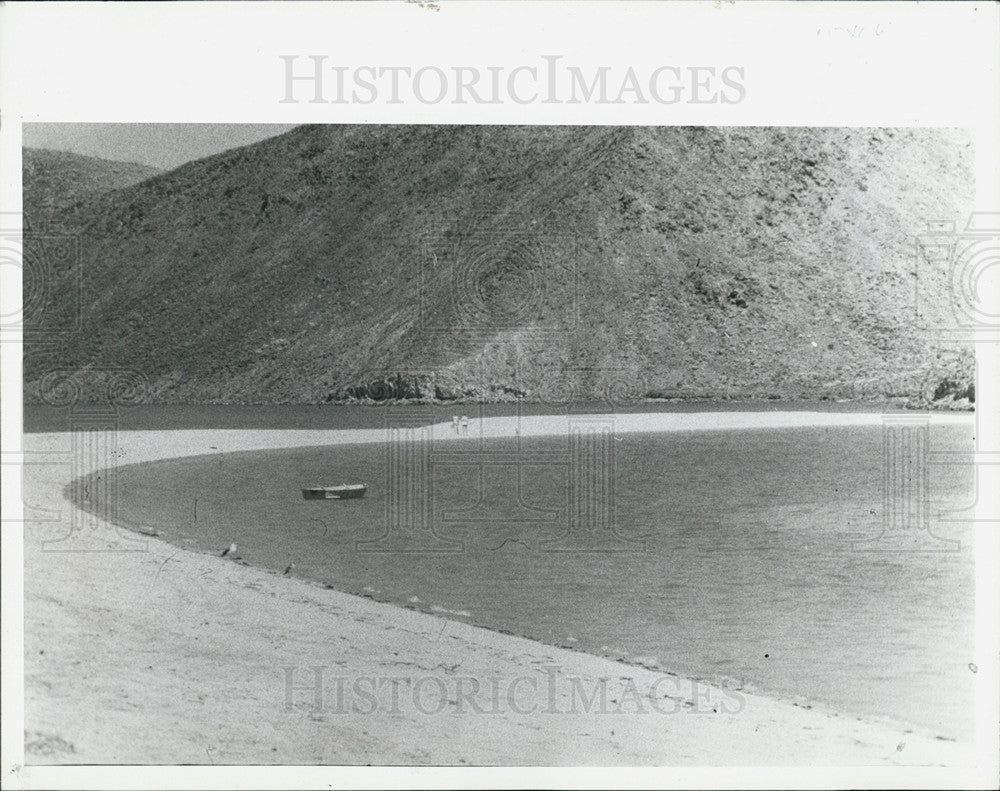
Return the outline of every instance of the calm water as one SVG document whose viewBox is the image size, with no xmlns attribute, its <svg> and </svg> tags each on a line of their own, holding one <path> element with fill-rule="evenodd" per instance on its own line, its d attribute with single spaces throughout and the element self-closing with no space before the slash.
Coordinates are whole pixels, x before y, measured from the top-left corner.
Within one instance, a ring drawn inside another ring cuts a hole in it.
<svg viewBox="0 0 1000 791">
<path fill-rule="evenodd" d="M 973 556 L 969 533 L 947 532 L 962 541 L 959 551 L 920 553 L 901 551 L 885 540 L 858 551 L 851 539 L 878 535 L 882 521 L 882 433 L 877 427 L 621 436 L 610 443 L 613 485 L 600 490 L 602 448 L 574 452 L 566 437 L 498 441 L 481 451 L 470 441 L 443 442 L 431 455 L 399 455 L 382 446 L 349 446 L 210 456 L 125 467 L 119 472 L 120 520 L 182 545 L 218 553 L 235 540 L 245 561 L 280 572 L 294 562 L 294 574 L 342 589 L 585 651 L 649 663 L 689 676 L 915 723 L 943 736 L 965 738 L 971 734 L 971 650 L 973 642 Z M 972 503 L 972 474 L 959 466 L 934 466 L 931 475 L 932 513 Z M 372 485 L 366 500 L 305 502 L 300 486 L 359 481 Z M 971 448 L 971 428 L 941 427 L 931 431 L 931 450 Z M 392 475 L 404 493 L 388 494 Z M 573 468 L 572 458 L 584 458 L 584 468 Z M 430 517 L 420 523 L 420 503 Z"/>
</svg>

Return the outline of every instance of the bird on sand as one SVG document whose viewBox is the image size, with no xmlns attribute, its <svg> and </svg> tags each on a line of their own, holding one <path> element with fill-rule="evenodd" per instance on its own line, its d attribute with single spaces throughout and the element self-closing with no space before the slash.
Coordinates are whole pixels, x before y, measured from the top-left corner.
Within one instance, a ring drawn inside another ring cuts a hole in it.
<svg viewBox="0 0 1000 791">
<path fill-rule="evenodd" d="M 294 562 L 289 564 L 286 568 L 283 573 L 284 575 L 288 575 L 293 571 L 295 567 L 295 563 Z"/>
<path fill-rule="evenodd" d="M 237 551 L 237 546 L 235 542 L 230 544 L 230 546 L 221 553 L 221 556 L 224 557 L 231 555 L 235 555 Z"/>
</svg>

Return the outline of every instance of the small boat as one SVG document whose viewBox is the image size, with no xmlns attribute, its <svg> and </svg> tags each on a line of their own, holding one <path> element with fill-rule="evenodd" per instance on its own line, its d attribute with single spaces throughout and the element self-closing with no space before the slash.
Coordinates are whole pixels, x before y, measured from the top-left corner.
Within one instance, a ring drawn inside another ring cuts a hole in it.
<svg viewBox="0 0 1000 791">
<path fill-rule="evenodd" d="M 349 499 L 360 498 L 364 496 L 368 488 L 367 484 L 342 484 L 342 485 L 322 487 L 311 487 L 302 489 L 303 498 L 307 500 L 312 500 Z"/>
</svg>

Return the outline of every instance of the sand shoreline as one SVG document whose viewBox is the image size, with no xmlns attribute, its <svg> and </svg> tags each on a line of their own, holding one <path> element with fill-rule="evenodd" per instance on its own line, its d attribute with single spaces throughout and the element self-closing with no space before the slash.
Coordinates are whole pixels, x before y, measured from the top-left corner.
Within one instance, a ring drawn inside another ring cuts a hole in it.
<svg viewBox="0 0 1000 791">
<path fill-rule="evenodd" d="M 66 519 L 71 506 L 61 495 L 71 475 L 93 471 L 77 460 L 68 433 L 24 436 L 26 759 L 28 763 L 521 764 L 715 764 L 958 765 L 970 759 L 972 745 L 942 741 L 906 725 L 856 718 L 689 681 L 673 675 L 560 648 L 345 594 L 99 524 L 86 536 L 69 536 L 100 547 L 143 551 L 54 551 L 40 540 L 60 533 L 52 523 Z M 123 464 L 212 453 L 384 441 L 386 430 L 200 430 L 119 432 L 114 440 L 115 456 Z M 659 413 L 614 416 L 614 431 L 674 431 L 880 424 L 884 416 L 864 413 Z M 606 416 L 490 418 L 470 422 L 470 437 L 537 436 L 568 431 L 570 420 L 608 420 Z M 971 422 L 972 415 L 914 413 L 905 417 L 938 423 Z M 588 708 L 579 696 L 606 691 L 611 704 Z M 450 423 L 428 428 L 435 441 L 456 439 Z M 356 688 L 359 679 L 373 679 L 382 687 Z M 401 699 L 382 698 L 390 689 L 402 690 Z"/>
</svg>

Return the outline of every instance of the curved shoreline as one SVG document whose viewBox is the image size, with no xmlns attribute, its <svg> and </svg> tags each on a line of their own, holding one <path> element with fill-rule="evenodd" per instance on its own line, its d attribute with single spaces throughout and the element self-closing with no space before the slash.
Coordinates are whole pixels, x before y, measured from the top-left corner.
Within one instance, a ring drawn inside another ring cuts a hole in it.
<svg viewBox="0 0 1000 791">
<path fill-rule="evenodd" d="M 676 676 L 511 636 L 327 589 L 143 537 L 144 552 L 44 552 L 37 539 L 42 531 L 30 524 L 26 527 L 26 727 L 30 762 L 81 761 L 279 763 L 544 763 L 721 764 L 787 763 L 791 757 L 806 764 L 955 764 L 971 746 L 941 741 L 893 723 L 850 718 L 773 699 L 687 681 Z M 418 710 L 320 714 L 325 727 L 297 702 L 287 711 L 281 668 L 325 667 L 352 677 L 376 676 L 412 666 L 423 678 L 454 687 L 459 677 L 473 680 L 534 678 L 540 667 L 572 693 L 573 679 L 627 678 L 647 691 L 668 681 L 677 688 L 663 700 L 696 701 L 666 717 L 568 710 L 542 720 L 513 711 L 477 715 L 472 711 L 432 717 Z M 125 464 L 202 454 L 383 441 L 385 429 L 344 430 L 120 432 L 116 439 L 116 456 Z M 661 413 L 615 416 L 615 431 L 678 431 L 881 424 L 882 414 L 796 413 Z M 114 632 L 113 651 L 134 669 L 118 679 L 87 640 L 76 646 L 75 660 L 96 683 L 68 690 L 67 666 L 45 644 L 99 631 L 108 618 L 126 623 Z M 596 416 L 495 418 L 470 422 L 470 437 L 537 436 L 568 431 L 569 421 Z M 178 697 L 178 682 L 140 672 L 165 661 L 179 670 L 196 666 L 202 707 Z M 50 502 L 54 486 L 67 483 L 65 470 L 25 481 L 25 503 Z M 204 711 L 204 699 L 218 699 L 232 684 L 235 669 L 243 702 L 221 719 Z M 63 455 L 70 443 L 68 434 L 25 435 L 28 453 Z M 179 736 L 155 745 L 134 745 L 129 731 L 143 722 Z M 104 522 L 89 537 L 124 550 L 132 539 Z M 349 656 L 330 657 L 323 647 L 346 631 L 354 636 Z M 971 422 L 972 415 L 932 414 L 931 424 Z M 331 726 L 351 744 L 319 748 Z M 401 732 L 410 733 L 421 751 L 390 746 Z M 96 730 L 67 723 L 89 723 L 110 704 L 113 712 Z M 120 718 L 122 700 L 133 700 L 138 690 L 146 702 Z M 450 423 L 429 428 L 435 439 L 455 439 Z M 295 738 L 277 738 L 274 723 L 290 721 Z M 227 747 L 207 754 L 197 745 L 215 740 Z M 485 730 L 501 745 L 487 749 L 479 742 Z M 252 734 L 272 730 L 271 748 Z M 211 668 L 199 659 L 206 651 L 216 658 Z M 30 574 L 43 561 L 49 574 Z M 713 717 L 682 716 L 703 709 Z M 456 677 L 457 666 L 473 673 Z M 150 597 L 163 605 L 149 610 Z"/>
</svg>

